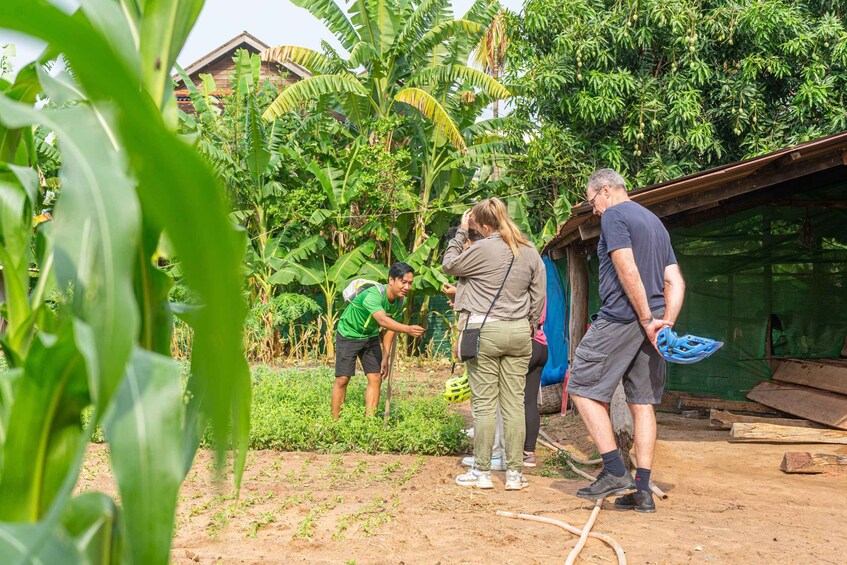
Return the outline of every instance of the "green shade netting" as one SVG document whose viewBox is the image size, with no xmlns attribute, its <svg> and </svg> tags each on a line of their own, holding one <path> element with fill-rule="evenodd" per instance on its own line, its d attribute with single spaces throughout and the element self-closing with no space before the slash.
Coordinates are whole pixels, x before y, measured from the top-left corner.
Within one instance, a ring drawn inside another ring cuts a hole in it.
<svg viewBox="0 0 847 565">
<path fill-rule="evenodd" d="M 771 375 L 766 358 L 767 327 L 771 319 L 773 355 L 809 359 L 838 357 L 847 334 L 847 209 L 830 204 L 847 201 L 847 183 L 806 192 L 794 191 L 790 201 L 781 200 L 691 227 L 671 228 L 672 242 L 687 285 L 685 303 L 674 329 L 679 335 L 686 333 L 725 341 L 724 347 L 709 359 L 692 365 L 668 365 L 667 390 L 701 393 L 728 399 L 743 400 L 747 391 Z M 589 313 L 598 311 L 596 255 L 588 260 L 590 292 Z"/>
</svg>

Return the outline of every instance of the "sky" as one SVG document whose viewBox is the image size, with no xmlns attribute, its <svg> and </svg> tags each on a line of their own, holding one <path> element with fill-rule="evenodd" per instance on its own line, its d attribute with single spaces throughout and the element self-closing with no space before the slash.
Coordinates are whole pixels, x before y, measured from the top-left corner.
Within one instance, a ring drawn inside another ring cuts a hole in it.
<svg viewBox="0 0 847 565">
<path fill-rule="evenodd" d="M 295 45 L 320 50 L 321 41 L 326 40 L 337 47 L 330 34 L 317 19 L 304 9 L 297 7 L 288 0 L 207 0 L 194 28 L 178 58 L 180 65 L 186 67 L 245 30 L 270 46 Z M 41 50 L 42 46 L 28 38 L 0 29 L 0 44 L 15 43 L 17 54 L 12 63 L 16 69 L 35 58 Z M 457 17 L 465 13 L 472 4 L 472 0 L 453 0 L 453 11 Z M 78 0 L 50 0 L 55 4 L 71 11 L 78 4 Z M 520 11 L 523 0 L 500 0 L 503 5 L 515 11 Z"/>
</svg>

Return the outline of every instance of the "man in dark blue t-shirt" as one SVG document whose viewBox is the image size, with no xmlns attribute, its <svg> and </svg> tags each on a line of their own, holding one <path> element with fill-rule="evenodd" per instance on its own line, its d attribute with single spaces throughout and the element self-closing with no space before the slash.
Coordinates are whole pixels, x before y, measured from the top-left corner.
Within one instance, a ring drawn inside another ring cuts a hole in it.
<svg viewBox="0 0 847 565">
<path fill-rule="evenodd" d="M 614 500 L 617 508 L 651 513 L 655 508 L 649 484 L 656 438 L 656 424 L 653 405 L 661 402 L 665 377 L 665 362 L 655 347 L 656 336 L 663 327 L 673 325 L 683 303 L 684 283 L 666 228 L 653 213 L 629 199 L 624 179 L 613 169 L 601 169 L 594 173 L 587 183 L 586 195 L 596 214 L 601 216 L 601 234 L 597 250 L 599 261 L 599 292 L 603 305 L 578 347 L 570 369 L 567 389 L 603 458 L 604 467 L 596 482 L 576 492 L 579 497 L 594 499 L 636 491 Z M 621 380 L 634 421 L 634 440 L 637 464 L 635 481 L 627 472 L 617 447 L 606 406 Z"/>
</svg>

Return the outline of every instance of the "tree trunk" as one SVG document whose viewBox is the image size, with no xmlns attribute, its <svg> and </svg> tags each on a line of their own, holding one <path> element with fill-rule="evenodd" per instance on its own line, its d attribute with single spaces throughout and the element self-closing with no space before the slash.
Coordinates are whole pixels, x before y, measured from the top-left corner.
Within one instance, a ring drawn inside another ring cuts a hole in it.
<svg viewBox="0 0 847 565">
<path fill-rule="evenodd" d="M 629 470 L 632 470 L 632 463 L 629 454 L 634 442 L 634 425 L 632 415 L 626 402 L 625 394 L 622 383 L 619 383 L 614 393 L 610 406 L 610 416 L 615 437 L 618 446 L 625 464 Z"/>
</svg>

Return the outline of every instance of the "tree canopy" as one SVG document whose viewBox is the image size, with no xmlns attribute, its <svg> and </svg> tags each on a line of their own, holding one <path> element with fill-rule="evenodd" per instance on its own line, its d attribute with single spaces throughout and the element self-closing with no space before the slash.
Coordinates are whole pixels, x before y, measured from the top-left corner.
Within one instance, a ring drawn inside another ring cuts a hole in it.
<svg viewBox="0 0 847 565">
<path fill-rule="evenodd" d="M 517 132 L 531 131 L 529 148 L 513 174 L 527 187 L 547 186 L 545 206 L 580 199 L 585 179 L 597 167 L 619 168 L 633 187 L 643 186 L 764 153 L 844 130 L 847 125 L 847 105 L 843 96 L 847 85 L 847 31 L 842 15 L 847 2 L 761 0 L 747 1 L 640 0 L 628 3 L 606 0 L 528 0 L 520 17 L 513 18 L 510 72 L 521 96 L 512 117 Z"/>
</svg>

